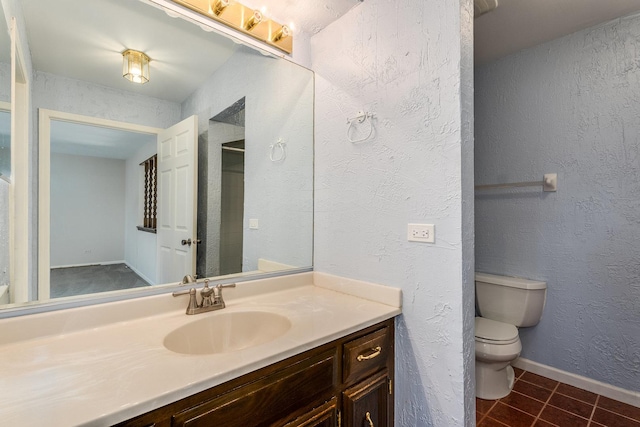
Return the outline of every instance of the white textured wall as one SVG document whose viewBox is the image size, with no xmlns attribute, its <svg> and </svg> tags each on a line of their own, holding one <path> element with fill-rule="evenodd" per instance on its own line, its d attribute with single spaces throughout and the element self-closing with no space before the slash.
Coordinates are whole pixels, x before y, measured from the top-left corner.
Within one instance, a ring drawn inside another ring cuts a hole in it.
<svg viewBox="0 0 640 427">
<path fill-rule="evenodd" d="M 545 193 L 535 190 L 478 195 L 476 202 L 477 267 L 479 271 L 541 279 L 548 282 L 547 300 L 542 320 L 537 326 L 520 330 L 524 358 L 631 390 L 640 391 L 640 165 L 640 67 L 637 53 L 640 48 L 640 16 L 632 16 L 590 29 L 523 51 L 480 68 L 476 75 L 476 182 L 484 183 L 541 179 L 543 173 L 558 172 L 559 186 L 558 193 Z"/>
<path fill-rule="evenodd" d="M 183 103 L 183 118 L 198 113 L 200 134 L 209 132 L 208 120 L 245 96 L 245 193 L 243 259 L 243 270 L 256 270 L 259 257 L 293 266 L 310 266 L 312 261 L 313 217 L 313 121 L 313 74 L 295 64 L 271 58 L 246 48 L 241 48 L 202 86 Z M 269 145 L 275 143 L 279 137 L 287 143 L 287 159 L 283 162 L 271 162 L 269 158 Z M 248 230 L 248 218 L 259 218 L 260 230 Z"/>
<path fill-rule="evenodd" d="M 137 230 L 137 226 L 143 225 L 144 194 L 143 192 L 144 168 L 139 164 L 157 153 L 157 142 L 151 142 L 137 150 L 135 155 L 126 160 L 125 207 L 125 213 L 124 236 L 125 240 L 124 251 L 124 259 L 129 267 L 151 284 L 155 284 L 157 276 L 157 234 Z"/>
<path fill-rule="evenodd" d="M 34 106 L 34 114 L 38 114 L 36 108 L 43 108 L 101 118 L 161 128 L 167 128 L 180 121 L 180 105 L 175 103 L 111 88 L 83 81 L 68 78 L 42 72 L 36 72 L 33 88 Z"/>
<path fill-rule="evenodd" d="M 52 153 L 51 158 L 51 262 L 52 267 L 119 261 L 124 260 L 125 187 L 125 160 L 71 155 Z"/>
<path fill-rule="evenodd" d="M 395 2 L 367 0 L 312 38 L 312 68 L 316 73 L 315 270 L 402 288 L 404 299 L 403 314 L 397 321 L 396 378 L 396 425 L 400 427 L 427 426 L 471 426 L 475 424 L 473 377 L 473 285 L 470 276 L 473 269 L 472 192 L 472 151 L 471 6 L 470 1 L 406 0 Z M 375 112 L 375 135 L 372 140 L 356 144 L 347 142 L 345 120 L 361 109 Z M 433 223 L 436 227 L 436 244 L 407 243 L 407 225 L 411 222 Z"/>
</svg>

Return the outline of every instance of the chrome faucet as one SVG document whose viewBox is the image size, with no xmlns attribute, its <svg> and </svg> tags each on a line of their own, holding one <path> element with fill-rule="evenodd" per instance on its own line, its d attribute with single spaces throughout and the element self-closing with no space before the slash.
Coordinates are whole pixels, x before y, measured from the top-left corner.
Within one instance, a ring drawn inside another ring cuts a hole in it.
<svg viewBox="0 0 640 427">
<path fill-rule="evenodd" d="M 186 312 L 187 315 L 192 315 L 225 308 L 225 303 L 222 294 L 222 288 L 236 287 L 236 283 L 222 285 L 222 284 L 215 285 L 212 289 L 209 286 L 209 280 L 205 278 L 204 287 L 200 290 L 201 300 L 200 304 L 198 301 L 195 288 L 183 291 L 177 291 L 172 294 L 175 297 L 188 294 L 190 298 Z M 193 283 L 197 283 L 195 280 Z"/>
</svg>

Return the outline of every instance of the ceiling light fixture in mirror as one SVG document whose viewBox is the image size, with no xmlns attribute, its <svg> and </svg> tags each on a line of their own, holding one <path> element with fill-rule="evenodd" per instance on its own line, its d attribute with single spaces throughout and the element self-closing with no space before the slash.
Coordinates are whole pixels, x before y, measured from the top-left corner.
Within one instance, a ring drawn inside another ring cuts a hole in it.
<svg viewBox="0 0 640 427">
<path fill-rule="evenodd" d="M 144 53 L 131 49 L 127 49 L 122 53 L 123 57 L 123 77 L 134 83 L 143 84 L 147 83 L 149 80 L 149 66 L 150 58 Z"/>
</svg>

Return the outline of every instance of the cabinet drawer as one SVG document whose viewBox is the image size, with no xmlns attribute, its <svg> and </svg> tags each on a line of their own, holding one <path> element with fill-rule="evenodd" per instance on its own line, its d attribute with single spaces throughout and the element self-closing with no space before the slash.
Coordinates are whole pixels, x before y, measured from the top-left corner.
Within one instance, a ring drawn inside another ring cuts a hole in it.
<svg viewBox="0 0 640 427">
<path fill-rule="evenodd" d="M 355 340 L 345 343 L 343 347 L 343 383 L 349 383 L 375 372 L 385 367 L 389 358 L 391 347 L 389 341 L 389 332 L 387 327 L 380 329 Z"/>
<path fill-rule="evenodd" d="M 243 427 L 262 426 L 269 425 L 293 412 L 310 405 L 324 396 L 330 397 L 336 385 L 336 351 L 330 351 L 309 359 L 304 360 L 282 371 L 266 377 L 256 382 L 184 411 L 173 416 L 172 426 L 176 427 L 221 426 L 230 427 L 234 426 Z"/>
</svg>

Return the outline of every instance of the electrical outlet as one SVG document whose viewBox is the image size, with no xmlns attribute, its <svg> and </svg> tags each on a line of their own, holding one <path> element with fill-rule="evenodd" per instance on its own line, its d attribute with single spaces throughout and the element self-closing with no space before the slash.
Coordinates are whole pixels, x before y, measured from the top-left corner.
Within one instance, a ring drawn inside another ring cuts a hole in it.
<svg viewBox="0 0 640 427">
<path fill-rule="evenodd" d="M 408 230 L 407 235 L 408 241 L 420 242 L 427 243 L 435 243 L 435 226 L 432 224 L 408 224 Z"/>
</svg>

